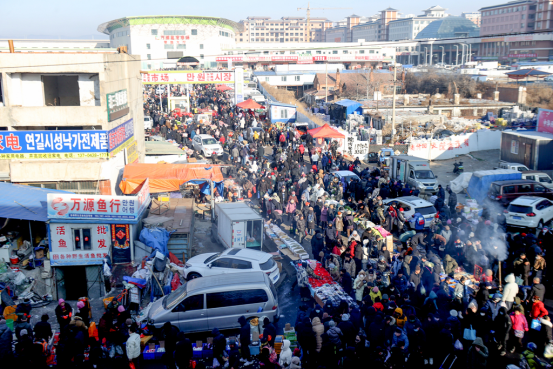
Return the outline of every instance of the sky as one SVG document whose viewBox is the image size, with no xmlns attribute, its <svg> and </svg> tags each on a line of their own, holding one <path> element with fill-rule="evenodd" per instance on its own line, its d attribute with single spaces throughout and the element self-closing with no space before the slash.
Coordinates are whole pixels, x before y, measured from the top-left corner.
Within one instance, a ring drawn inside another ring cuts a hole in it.
<svg viewBox="0 0 553 369">
<path fill-rule="evenodd" d="M 54 0 L 47 2 L 40 0 L 26 0 L 14 1 L 4 0 L 0 14 L 0 38 L 29 39 L 35 38 L 88 39 L 104 39 L 108 37 L 96 31 L 99 24 L 126 16 L 157 15 L 189 15 L 223 17 L 237 22 L 249 16 L 269 16 L 275 19 L 285 16 L 305 16 L 305 10 L 297 11 L 298 7 L 307 7 L 308 1 L 293 1 L 289 0 L 269 1 L 219 0 L 197 1 L 95 0 L 89 2 L 82 0 Z M 388 7 L 397 9 L 404 14 L 422 14 L 422 10 L 437 5 L 447 8 L 447 12 L 453 15 L 459 15 L 463 12 L 476 12 L 479 8 L 504 2 L 488 0 L 481 1 L 469 0 L 457 3 L 448 1 L 437 2 L 404 0 L 394 0 L 390 2 L 317 0 L 310 2 L 311 7 L 325 8 L 336 7 L 352 9 L 311 10 L 312 17 L 325 17 L 333 21 L 338 21 L 351 14 L 370 16 Z"/>
</svg>

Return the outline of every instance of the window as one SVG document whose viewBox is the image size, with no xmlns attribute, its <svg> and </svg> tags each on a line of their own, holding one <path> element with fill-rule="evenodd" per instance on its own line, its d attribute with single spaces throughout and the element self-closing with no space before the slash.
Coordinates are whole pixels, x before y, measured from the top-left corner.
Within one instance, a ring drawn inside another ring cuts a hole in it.
<svg viewBox="0 0 553 369">
<path fill-rule="evenodd" d="M 359 52 L 360 54 L 364 54 L 365 52 L 365 50 L 360 50 Z"/>
<path fill-rule="evenodd" d="M 295 80 L 296 81 L 300 81 L 300 76 L 294 76 Z"/>
<path fill-rule="evenodd" d="M 147 54 L 147 59 L 150 60 L 151 60 L 151 54 Z"/>
<path fill-rule="evenodd" d="M 261 303 L 269 301 L 266 291 L 262 289 L 256 289 L 254 290 L 246 290 L 211 293 L 207 294 L 207 308 L 210 309 L 231 306 L 243 305 Z"/>
<path fill-rule="evenodd" d="M 174 49 L 174 44 L 164 44 L 164 49 L 171 50 L 169 49 Z"/>
<path fill-rule="evenodd" d="M 148 50 L 151 49 L 151 45 L 149 44 L 150 43 L 146 44 L 146 47 Z"/>
<path fill-rule="evenodd" d="M 163 33 L 165 35 L 186 35 L 186 31 L 184 30 L 164 30 Z"/>
<path fill-rule="evenodd" d="M 509 185 L 511 186 L 504 186 L 503 189 L 503 194 L 508 194 L 515 193 L 515 186 L 513 185 Z"/>
<path fill-rule="evenodd" d="M 333 50 L 332 53 L 334 54 L 338 54 L 338 51 L 337 50 Z"/>
<path fill-rule="evenodd" d="M 546 188 L 544 186 L 538 185 L 534 185 L 534 192 L 546 192 Z"/>
<path fill-rule="evenodd" d="M 87 228 L 84 228 L 82 229 L 73 229 L 73 232 L 74 250 L 92 250 L 91 229 Z"/>
<path fill-rule="evenodd" d="M 204 54 L 200 54 L 200 59 L 204 59 Z"/>
<path fill-rule="evenodd" d="M 269 77 L 265 77 L 265 81 L 268 82 L 269 82 Z"/>
<path fill-rule="evenodd" d="M 248 261 L 237 259 L 232 259 L 232 262 L 231 267 L 234 269 L 252 269 L 252 263 Z"/>
<path fill-rule="evenodd" d="M 199 45 L 201 50 L 202 49 L 204 48 L 204 45 L 202 44 Z"/>
<path fill-rule="evenodd" d="M 348 54 L 348 51 L 347 50 L 343 50 L 343 54 Z"/>
<path fill-rule="evenodd" d="M 280 112 L 281 113 L 280 116 L 281 119 L 288 119 L 288 110 L 284 108 L 285 109 L 281 109 Z"/>
<path fill-rule="evenodd" d="M 286 82 L 287 81 L 287 77 L 285 76 L 281 76 L 281 80 L 282 82 Z"/>
<path fill-rule="evenodd" d="M 197 35 L 197 29 L 192 29 L 191 31 L 191 35 Z"/>
<path fill-rule="evenodd" d="M 536 209 L 538 210 L 542 210 L 552 206 L 550 205 L 552 205 L 550 201 L 546 200 L 542 200 L 537 206 L 536 204 Z"/>
<path fill-rule="evenodd" d="M 520 185 L 519 188 L 519 193 L 525 193 L 532 192 L 532 185 L 528 184 L 529 185 Z"/>
<path fill-rule="evenodd" d="M 186 49 L 186 44 L 177 44 L 177 49 Z"/>
<path fill-rule="evenodd" d="M 151 29 L 151 35 L 157 36 L 158 34 L 158 30 L 156 29 Z"/>
<path fill-rule="evenodd" d="M 42 75 L 42 79 L 44 96 L 44 106 L 80 106 L 80 98 L 78 76 L 58 76 Z"/>
<path fill-rule="evenodd" d="M 190 296 L 185 299 L 173 309 L 173 312 L 181 312 L 197 310 L 202 310 L 204 307 L 204 297 L 203 293 L 198 295 Z"/>
<path fill-rule="evenodd" d="M 233 259 L 227 258 L 222 258 L 215 260 L 211 265 L 212 267 L 223 268 L 231 268 L 232 263 Z"/>
<path fill-rule="evenodd" d="M 271 258 L 266 261 L 267 262 L 262 263 L 259 265 L 261 270 L 266 271 L 271 269 L 275 266 L 275 262 L 273 258 Z"/>
</svg>

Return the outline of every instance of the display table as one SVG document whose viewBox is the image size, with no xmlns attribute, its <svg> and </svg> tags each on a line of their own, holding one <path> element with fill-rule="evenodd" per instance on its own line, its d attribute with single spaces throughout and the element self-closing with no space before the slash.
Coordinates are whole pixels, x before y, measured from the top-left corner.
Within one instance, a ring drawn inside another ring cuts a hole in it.
<svg viewBox="0 0 553 369">
<path fill-rule="evenodd" d="M 296 261 L 301 259 L 304 260 L 309 259 L 309 255 L 302 245 L 300 244 L 279 227 L 274 224 L 265 222 L 264 227 L 266 235 L 276 244 L 280 252 L 288 257 L 292 260 Z"/>
</svg>

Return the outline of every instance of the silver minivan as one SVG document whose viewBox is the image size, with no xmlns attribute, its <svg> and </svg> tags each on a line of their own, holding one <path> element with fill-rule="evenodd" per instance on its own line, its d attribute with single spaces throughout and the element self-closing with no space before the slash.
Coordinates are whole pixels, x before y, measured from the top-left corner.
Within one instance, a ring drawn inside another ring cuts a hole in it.
<svg viewBox="0 0 553 369">
<path fill-rule="evenodd" d="M 210 276 L 194 279 L 187 282 L 172 293 L 153 303 L 148 313 L 148 322 L 159 328 L 166 322 L 170 322 L 184 332 L 197 332 L 210 331 L 214 328 L 227 329 L 240 327 L 237 319 L 243 315 L 248 320 L 255 317 L 259 318 L 266 316 L 274 321 L 278 320 L 280 312 L 278 304 L 278 298 L 276 290 L 268 275 L 263 272 L 248 272 Z"/>
</svg>

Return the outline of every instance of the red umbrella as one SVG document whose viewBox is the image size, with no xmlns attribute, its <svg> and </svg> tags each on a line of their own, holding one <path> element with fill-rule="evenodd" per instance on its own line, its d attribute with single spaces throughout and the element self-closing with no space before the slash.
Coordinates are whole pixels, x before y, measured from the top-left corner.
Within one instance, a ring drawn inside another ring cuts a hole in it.
<svg viewBox="0 0 553 369">
<path fill-rule="evenodd" d="M 236 105 L 239 107 L 245 109 L 263 109 L 264 107 L 253 100 L 251 99 L 249 99 L 245 101 L 238 104 Z"/>
<path fill-rule="evenodd" d="M 219 91 L 225 91 L 232 90 L 232 88 L 226 85 L 219 85 L 215 88 Z"/>
</svg>

